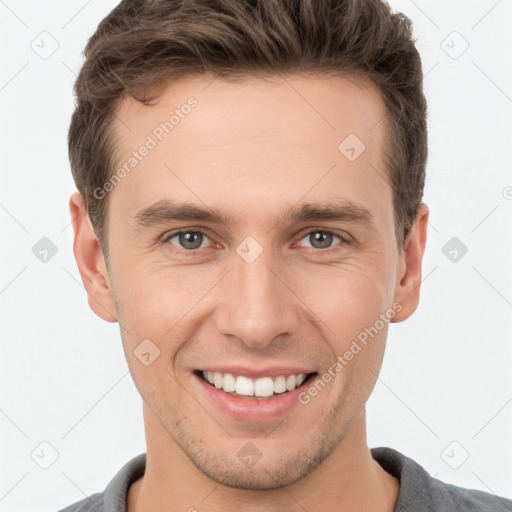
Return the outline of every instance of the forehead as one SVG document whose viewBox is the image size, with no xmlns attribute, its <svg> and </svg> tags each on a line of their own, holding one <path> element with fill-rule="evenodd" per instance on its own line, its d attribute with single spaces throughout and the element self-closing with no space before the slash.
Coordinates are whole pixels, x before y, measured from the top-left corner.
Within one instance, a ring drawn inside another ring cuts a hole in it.
<svg viewBox="0 0 512 512">
<path fill-rule="evenodd" d="M 189 77 L 170 83 L 153 105 L 147 106 L 131 98 L 124 98 L 118 108 L 113 126 L 116 149 L 115 171 L 124 168 L 123 177 L 111 192 L 113 202 L 122 201 L 131 214 L 169 196 L 252 215 L 265 212 L 278 214 L 278 205 L 295 204 L 302 198 L 317 203 L 323 198 L 335 197 L 361 203 L 373 209 L 376 217 L 389 215 L 391 192 L 387 183 L 383 157 L 386 131 L 385 106 L 377 87 L 363 77 L 327 77 L 296 75 L 283 75 L 269 80 L 253 77 L 233 82 L 205 75 L 201 77 Z"/>
</svg>

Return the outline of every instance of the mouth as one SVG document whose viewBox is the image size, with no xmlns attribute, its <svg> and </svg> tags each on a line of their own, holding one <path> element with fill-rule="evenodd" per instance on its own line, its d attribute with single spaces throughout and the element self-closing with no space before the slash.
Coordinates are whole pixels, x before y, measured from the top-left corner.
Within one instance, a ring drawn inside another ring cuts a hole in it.
<svg viewBox="0 0 512 512">
<path fill-rule="evenodd" d="M 292 374 L 286 374 L 274 376 L 263 376 L 255 379 L 247 376 L 224 372 L 219 372 L 195 370 L 195 375 L 210 386 L 231 396 L 248 400 L 268 400 L 294 393 L 298 389 L 307 387 L 309 384 L 318 374 L 317 372 Z"/>
</svg>

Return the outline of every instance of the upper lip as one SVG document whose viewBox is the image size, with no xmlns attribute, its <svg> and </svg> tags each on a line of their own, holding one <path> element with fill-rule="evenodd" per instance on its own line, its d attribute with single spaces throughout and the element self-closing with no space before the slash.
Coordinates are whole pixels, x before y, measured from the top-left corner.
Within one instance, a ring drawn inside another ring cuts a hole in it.
<svg viewBox="0 0 512 512">
<path fill-rule="evenodd" d="M 210 365 L 196 369 L 197 371 L 225 373 L 229 373 L 235 376 L 243 376 L 255 379 L 265 377 L 270 377 L 274 378 L 280 376 L 284 376 L 313 373 L 313 370 L 297 366 L 292 367 L 290 366 L 270 366 L 259 368 L 251 368 L 243 366 L 217 366 Z"/>
</svg>

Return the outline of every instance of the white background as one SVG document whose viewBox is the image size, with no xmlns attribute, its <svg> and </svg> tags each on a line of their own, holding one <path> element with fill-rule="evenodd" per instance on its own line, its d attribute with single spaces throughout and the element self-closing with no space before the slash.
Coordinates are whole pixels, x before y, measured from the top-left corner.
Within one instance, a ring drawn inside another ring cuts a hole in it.
<svg viewBox="0 0 512 512">
<path fill-rule="evenodd" d="M 391 446 L 420 463 L 433 476 L 454 484 L 512 497 L 512 269 L 512 181 L 510 144 L 512 132 L 511 0 L 452 1 L 392 0 L 391 6 L 412 18 L 425 73 L 425 90 L 429 104 L 430 147 L 425 197 L 431 211 L 420 307 L 406 323 L 391 325 L 386 355 L 380 378 L 368 404 L 368 446 Z M 68 200 L 74 188 L 67 157 L 67 132 L 73 107 L 72 85 L 82 61 L 81 53 L 100 20 L 116 5 L 117 1 L 81 0 L 56 1 L 0 0 L 1 67 L 0 86 L 1 124 L 1 161 L 0 220 L 2 235 L 0 291 L 2 337 L 0 415 L 1 446 L 0 511 L 54 511 L 95 492 L 101 491 L 125 462 L 145 450 L 141 402 L 128 370 L 117 325 L 104 322 L 90 311 L 73 255 Z M 31 249 L 44 236 L 57 246 L 57 254 L 45 264 L 35 257 Z M 59 44 L 55 52 L 45 60 L 32 49 L 46 30 Z M 455 236 L 469 249 L 455 264 L 441 250 Z M 52 450 L 43 441 L 49 443 L 59 456 L 48 469 L 42 469 L 30 455 L 43 449 L 48 462 Z M 448 467 L 463 459 L 467 451 L 468 457 L 458 469 Z M 452 459 L 440 455 L 454 441 L 447 451 Z M 470 45 L 459 57 L 465 41 Z"/>
</svg>

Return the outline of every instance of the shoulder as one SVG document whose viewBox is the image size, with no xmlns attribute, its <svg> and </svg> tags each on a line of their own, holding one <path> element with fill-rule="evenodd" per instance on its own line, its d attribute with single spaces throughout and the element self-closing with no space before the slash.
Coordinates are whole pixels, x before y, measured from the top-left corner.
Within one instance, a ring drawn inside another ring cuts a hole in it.
<svg viewBox="0 0 512 512">
<path fill-rule="evenodd" d="M 464 488 L 443 482 L 437 479 L 432 478 L 429 485 L 432 498 L 432 503 L 435 510 L 444 511 L 464 512 L 468 511 L 505 512 L 512 512 L 512 500 L 489 493 L 477 490 Z"/>
<path fill-rule="evenodd" d="M 96 493 L 77 502 L 68 506 L 58 512 L 104 512 L 104 493 Z"/>
<path fill-rule="evenodd" d="M 58 512 L 122 512 L 126 510 L 126 506 L 128 491 L 132 483 L 139 479 L 145 473 L 146 454 L 142 453 L 128 461 L 118 472 L 108 484 L 103 492 L 94 494 L 66 507 Z"/>
<path fill-rule="evenodd" d="M 453 485 L 431 477 L 423 467 L 412 459 L 391 448 L 385 447 L 371 448 L 372 457 L 388 472 L 397 478 L 400 482 L 400 489 L 395 512 L 474 512 L 478 511 L 495 512 L 512 512 L 512 500 L 479 490 L 468 489 Z"/>
</svg>

